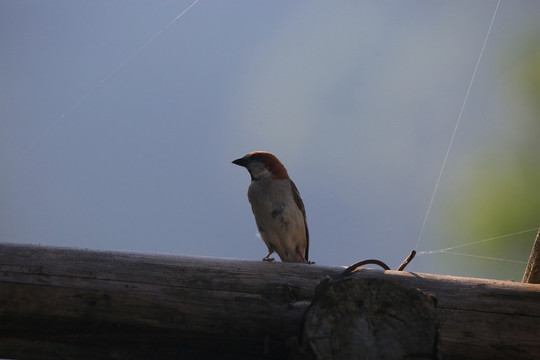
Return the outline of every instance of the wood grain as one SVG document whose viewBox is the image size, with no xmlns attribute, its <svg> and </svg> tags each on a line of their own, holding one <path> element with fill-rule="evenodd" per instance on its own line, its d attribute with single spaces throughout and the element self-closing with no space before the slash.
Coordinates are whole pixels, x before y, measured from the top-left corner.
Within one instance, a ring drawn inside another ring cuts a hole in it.
<svg viewBox="0 0 540 360">
<path fill-rule="evenodd" d="M 317 284 L 327 276 L 334 277 L 344 268 L 312 265 L 119 252 L 99 251 L 26 245 L 0 244 L 0 358 L 64 359 L 137 358 L 201 358 L 201 354 L 226 358 L 284 358 L 296 344 L 304 312 L 311 302 Z M 444 359 L 540 358 L 540 285 L 415 273 L 362 269 L 354 273 L 355 278 L 384 279 L 406 286 L 418 288 L 438 298 L 437 315 L 441 324 L 441 350 Z"/>
</svg>

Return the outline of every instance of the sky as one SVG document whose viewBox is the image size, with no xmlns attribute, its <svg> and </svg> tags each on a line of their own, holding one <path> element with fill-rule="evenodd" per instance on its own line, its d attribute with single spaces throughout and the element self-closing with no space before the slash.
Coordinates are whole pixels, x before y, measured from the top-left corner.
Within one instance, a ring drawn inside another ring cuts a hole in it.
<svg viewBox="0 0 540 360">
<path fill-rule="evenodd" d="M 343 266 L 367 258 L 379 258 L 395 269 L 413 248 L 423 252 L 482 239 L 445 239 L 440 230 L 454 180 L 467 169 L 470 152 L 494 146 L 492 139 L 505 131 L 513 99 L 504 93 L 505 60 L 513 44 L 536 25 L 540 12 L 540 1 L 501 1 L 421 237 L 419 233 L 497 3 L 492 0 L 439 2 L 423 1 L 199 1 L 180 18 L 176 18 L 194 1 L 82 1 L 0 0 L 0 241 L 85 248 L 259 260 L 266 255 L 266 247 L 258 236 L 247 196 L 249 174 L 230 162 L 254 150 L 270 151 L 280 158 L 298 187 L 305 204 L 310 232 L 310 259 L 322 265 Z M 441 270 L 441 255 L 418 256 L 409 267 L 410 271 L 489 277 L 489 271 L 465 274 L 459 271 L 469 259 L 455 257 Z M 509 278 L 523 272 L 525 264 L 508 268 Z"/>
</svg>

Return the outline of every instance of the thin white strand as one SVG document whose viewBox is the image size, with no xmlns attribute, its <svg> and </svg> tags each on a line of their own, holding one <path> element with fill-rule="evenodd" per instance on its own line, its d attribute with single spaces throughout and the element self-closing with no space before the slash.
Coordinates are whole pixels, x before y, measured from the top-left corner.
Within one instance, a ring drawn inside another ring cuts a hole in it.
<svg viewBox="0 0 540 360">
<path fill-rule="evenodd" d="M 447 251 L 443 251 L 442 253 L 454 255 L 471 257 L 489 260 L 493 260 L 506 262 L 522 264 L 527 264 L 527 262 L 515 260 L 506 259 L 493 257 L 477 255 L 468 254 L 455 252 Z"/>
<path fill-rule="evenodd" d="M 454 141 L 455 136 L 461 120 L 472 86 L 474 82 L 479 65 L 483 56 L 484 51 L 499 7 L 500 1 L 499 0 L 494 11 L 493 15 L 477 60 L 466 94 L 453 131 L 440 171 L 433 191 L 429 203 L 416 244 L 415 248 L 418 248 L 424 232 L 438 188 L 447 162 L 448 157 Z"/>
<path fill-rule="evenodd" d="M 62 114 L 62 118 L 79 106 L 80 103 L 113 76 L 123 67 L 145 49 L 153 42 L 164 32 L 176 22 L 184 15 L 195 5 L 201 0 L 196 0 L 184 10 L 177 16 L 134 52 L 130 55 L 123 61 L 120 63 L 90 90 L 75 102 L 66 112 L 67 113 Z"/>
<path fill-rule="evenodd" d="M 163 33 L 189 11 L 189 10 L 201 0 L 196 0 L 184 10 L 146 42 L 119 64 L 87 92 L 80 97 L 63 113 L 50 125 L 36 137 L 34 141 L 21 152 L 21 156 L 27 153 L 30 149 L 34 147 L 36 143 L 48 134 L 52 129 L 58 125 L 58 123 L 74 110 L 79 107 L 82 102 L 99 88 L 112 77 L 129 62 L 145 49 Z"/>
<path fill-rule="evenodd" d="M 441 249 L 418 252 L 417 255 L 424 255 L 447 252 L 459 248 L 467 247 L 503 238 L 517 235 L 538 230 L 538 226 L 534 228 L 520 231 L 504 235 L 494 237 L 481 240 L 468 243 Z"/>
</svg>

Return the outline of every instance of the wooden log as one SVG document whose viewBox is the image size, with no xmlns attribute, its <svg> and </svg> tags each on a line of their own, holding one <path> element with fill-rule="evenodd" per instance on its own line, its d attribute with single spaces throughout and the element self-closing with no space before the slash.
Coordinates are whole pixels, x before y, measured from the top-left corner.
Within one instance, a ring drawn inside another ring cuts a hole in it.
<svg viewBox="0 0 540 360">
<path fill-rule="evenodd" d="M 222 358 L 286 358 L 298 342 L 303 315 L 314 297 L 316 287 L 323 278 L 337 276 L 344 268 L 312 265 L 115 252 L 82 250 L 25 245 L 0 244 L 0 358 L 72 359 L 200 358 L 204 356 L 218 356 Z M 441 324 L 441 352 L 444 359 L 540 358 L 540 285 L 403 272 L 361 269 L 352 276 L 359 279 L 384 279 L 406 287 L 418 288 L 438 299 L 437 314 Z"/>
<path fill-rule="evenodd" d="M 540 284 L 540 228 L 534 242 L 522 281 L 522 282 L 527 283 Z"/>
<path fill-rule="evenodd" d="M 302 340 L 303 352 L 318 360 L 342 360 L 353 359 L 362 360 L 375 359 L 382 360 L 405 359 L 416 360 L 439 359 L 439 320 L 437 319 L 435 307 L 436 299 L 415 288 L 401 286 L 389 280 L 381 279 L 358 279 L 346 278 L 335 281 L 323 281 L 317 288 L 314 300 L 305 315 Z"/>
</svg>

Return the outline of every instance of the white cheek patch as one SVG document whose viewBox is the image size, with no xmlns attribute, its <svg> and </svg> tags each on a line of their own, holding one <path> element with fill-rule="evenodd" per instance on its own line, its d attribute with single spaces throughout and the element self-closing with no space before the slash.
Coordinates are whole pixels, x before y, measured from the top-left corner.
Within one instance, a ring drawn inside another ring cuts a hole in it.
<svg viewBox="0 0 540 360">
<path fill-rule="evenodd" d="M 271 176 L 271 173 L 269 171 L 264 165 L 260 164 L 253 164 L 250 168 L 252 176 L 255 178 L 260 179 L 266 177 Z"/>
</svg>

